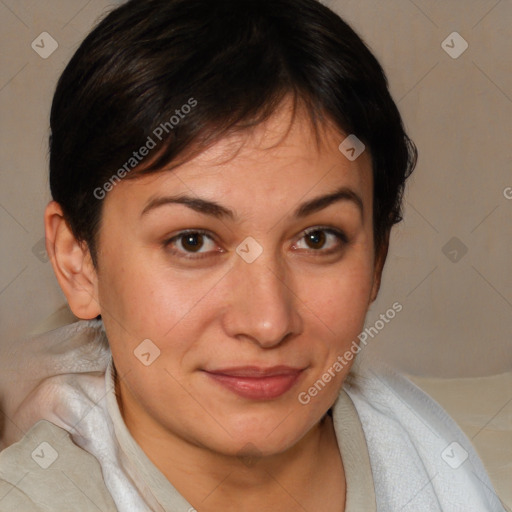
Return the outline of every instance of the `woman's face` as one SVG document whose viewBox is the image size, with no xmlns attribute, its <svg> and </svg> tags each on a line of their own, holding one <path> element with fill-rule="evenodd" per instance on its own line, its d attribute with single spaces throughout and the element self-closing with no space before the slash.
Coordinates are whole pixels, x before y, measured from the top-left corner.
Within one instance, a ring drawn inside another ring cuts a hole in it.
<svg viewBox="0 0 512 512">
<path fill-rule="evenodd" d="M 332 371 L 333 365 L 350 347 L 362 329 L 365 315 L 379 285 L 374 265 L 371 158 L 366 150 L 352 162 L 337 148 L 345 137 L 327 128 L 318 149 L 307 118 L 298 114 L 286 139 L 282 139 L 290 123 L 289 111 L 282 108 L 250 134 L 230 136 L 179 168 L 119 183 L 105 198 L 99 241 L 97 285 L 101 310 L 119 379 L 122 412 L 129 427 L 162 440 L 170 436 L 229 456 L 253 451 L 263 455 L 278 454 L 297 443 L 322 417 L 335 400 L 351 363 Z M 316 386 L 317 394 L 307 392 L 330 369 L 331 380 Z"/>
</svg>

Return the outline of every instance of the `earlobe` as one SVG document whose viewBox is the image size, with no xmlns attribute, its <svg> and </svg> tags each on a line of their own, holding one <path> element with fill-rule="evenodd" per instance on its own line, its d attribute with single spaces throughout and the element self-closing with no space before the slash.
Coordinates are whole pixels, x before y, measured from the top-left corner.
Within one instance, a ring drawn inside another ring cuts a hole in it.
<svg viewBox="0 0 512 512">
<path fill-rule="evenodd" d="M 53 201 L 47 205 L 44 218 L 45 222 L 46 248 L 56 276 L 60 286 L 64 293 L 74 315 L 82 319 L 90 319 L 96 317 L 102 312 L 98 301 L 97 284 L 97 276 L 87 244 L 83 242 L 77 241 L 64 216 L 61 206 L 57 202 Z"/>
</svg>

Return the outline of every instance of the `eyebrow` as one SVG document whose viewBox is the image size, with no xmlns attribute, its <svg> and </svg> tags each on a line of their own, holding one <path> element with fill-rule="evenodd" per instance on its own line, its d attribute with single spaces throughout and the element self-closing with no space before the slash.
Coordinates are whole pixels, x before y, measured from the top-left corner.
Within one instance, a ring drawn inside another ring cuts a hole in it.
<svg viewBox="0 0 512 512">
<path fill-rule="evenodd" d="M 186 206 L 195 211 L 218 218 L 229 218 L 233 220 L 237 218 L 236 214 L 231 210 L 217 203 L 217 202 L 180 194 L 179 196 L 164 196 L 151 199 L 142 210 L 141 217 L 150 211 L 165 205 L 174 204 L 181 204 Z M 332 204 L 341 201 L 347 201 L 351 202 L 357 206 L 362 218 L 364 213 L 364 206 L 361 198 L 354 190 L 344 186 L 331 193 L 317 197 L 298 206 L 292 215 L 298 218 L 302 218 L 316 212 L 326 208 Z"/>
</svg>

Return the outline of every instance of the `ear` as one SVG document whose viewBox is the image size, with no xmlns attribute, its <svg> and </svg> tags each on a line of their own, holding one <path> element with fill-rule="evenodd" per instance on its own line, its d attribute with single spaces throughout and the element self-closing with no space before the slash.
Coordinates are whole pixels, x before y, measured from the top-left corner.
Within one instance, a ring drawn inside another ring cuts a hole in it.
<svg viewBox="0 0 512 512">
<path fill-rule="evenodd" d="M 380 289 L 382 274 L 385 262 L 387 257 L 389 246 L 389 241 L 390 231 L 388 231 L 384 238 L 380 248 L 376 254 L 374 265 L 374 273 L 373 284 L 370 299 L 370 303 L 374 302 L 377 297 L 378 293 Z"/>
<path fill-rule="evenodd" d="M 78 242 L 64 217 L 63 211 L 59 203 L 52 201 L 47 205 L 44 216 L 46 239 L 46 249 L 59 284 L 65 295 L 74 315 L 82 319 L 91 319 L 96 317 L 101 313 L 98 298 L 97 274 L 86 242 Z"/>
</svg>

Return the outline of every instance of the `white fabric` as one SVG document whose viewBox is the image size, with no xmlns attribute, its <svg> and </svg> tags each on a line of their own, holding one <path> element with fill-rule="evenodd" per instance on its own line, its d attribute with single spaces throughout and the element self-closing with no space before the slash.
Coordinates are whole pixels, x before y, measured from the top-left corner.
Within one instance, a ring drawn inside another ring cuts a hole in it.
<svg viewBox="0 0 512 512">
<path fill-rule="evenodd" d="M 367 360 L 354 375 L 353 385 L 345 387 L 359 414 L 367 442 L 373 473 L 378 512 L 402 512 L 443 511 L 464 512 L 505 511 L 476 452 L 465 434 L 440 406 L 412 382 L 383 365 Z"/>
<path fill-rule="evenodd" d="M 378 512 L 505 512 L 493 489 L 484 467 L 468 439 L 440 406 L 407 379 L 382 366 L 369 362 L 361 366 L 345 388 L 352 400 L 360 417 L 368 446 L 374 481 Z M 3 440 L 6 445 L 16 441 L 39 419 L 46 419 L 70 432 L 75 442 L 97 458 L 102 468 L 106 484 L 120 512 L 147 512 L 148 507 L 157 512 L 164 510 L 156 503 L 149 489 L 136 489 L 142 479 L 137 478 L 138 469 L 129 465 L 117 442 L 107 403 L 112 384 L 109 362 L 111 358 L 101 322 L 91 321 L 72 324 L 26 341 L 1 361 L 5 363 L 2 375 L 7 377 L 0 387 L 4 399 L 2 407 L 10 421 L 5 424 Z M 188 512 L 191 506 L 176 492 L 176 511 Z M 459 453 L 468 455 L 466 460 L 457 467 Z"/>
<path fill-rule="evenodd" d="M 512 368 L 510 372 L 480 377 L 437 378 L 431 377 L 408 376 L 415 384 L 432 397 L 447 411 L 472 442 L 484 465 L 499 496 L 508 511 L 512 509 Z"/>
</svg>

